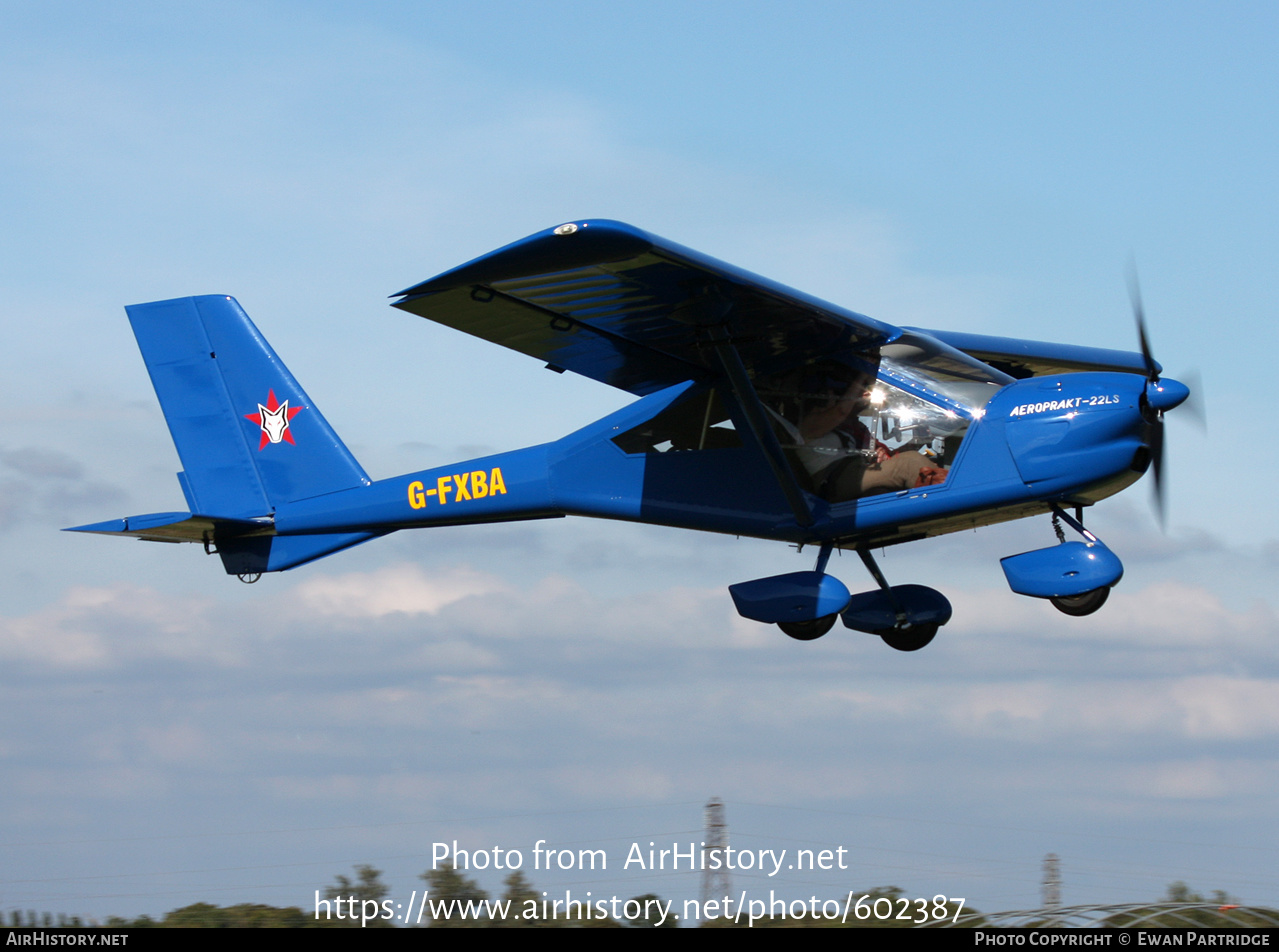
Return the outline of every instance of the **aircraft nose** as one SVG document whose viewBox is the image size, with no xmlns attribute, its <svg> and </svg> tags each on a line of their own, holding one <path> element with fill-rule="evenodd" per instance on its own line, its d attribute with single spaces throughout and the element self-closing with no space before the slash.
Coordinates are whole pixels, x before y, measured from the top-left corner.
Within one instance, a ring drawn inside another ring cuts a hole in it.
<svg viewBox="0 0 1279 952">
<path fill-rule="evenodd" d="M 1149 382 L 1146 387 L 1145 394 L 1147 405 L 1154 410 L 1163 412 L 1173 409 L 1185 401 L 1191 395 L 1188 387 L 1180 382 L 1170 378 Z"/>
</svg>

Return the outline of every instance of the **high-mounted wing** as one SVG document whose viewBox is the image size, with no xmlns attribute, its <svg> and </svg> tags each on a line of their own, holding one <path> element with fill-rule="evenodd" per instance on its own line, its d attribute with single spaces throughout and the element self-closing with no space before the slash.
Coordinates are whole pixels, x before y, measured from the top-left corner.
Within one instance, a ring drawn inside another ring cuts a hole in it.
<svg viewBox="0 0 1279 952">
<path fill-rule="evenodd" d="M 846 359 L 898 337 L 900 329 L 804 294 L 620 222 L 588 219 L 547 229 L 398 293 L 394 306 L 608 384 L 642 396 L 689 379 L 709 379 L 723 374 L 716 347 L 731 343 L 746 371 L 756 377 L 786 371 L 814 359 Z"/>
<path fill-rule="evenodd" d="M 1050 343 L 959 332 L 907 328 L 927 334 L 1017 379 L 1038 376 L 1086 371 L 1106 371 L 1148 374 L 1144 357 L 1139 353 L 1091 347 Z"/>
</svg>

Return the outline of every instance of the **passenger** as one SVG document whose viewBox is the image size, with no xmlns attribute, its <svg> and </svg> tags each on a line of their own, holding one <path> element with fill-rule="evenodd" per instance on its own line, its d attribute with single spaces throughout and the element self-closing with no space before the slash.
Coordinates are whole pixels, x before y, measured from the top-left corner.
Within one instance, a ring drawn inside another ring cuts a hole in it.
<svg viewBox="0 0 1279 952">
<path fill-rule="evenodd" d="M 800 411 L 796 454 L 812 480 L 818 495 L 835 502 L 876 494 L 938 484 L 945 480 L 948 472 L 944 467 L 934 465 L 928 457 L 907 448 L 895 452 L 874 438 L 869 428 L 858 417 L 871 415 L 871 394 L 876 382 L 875 372 L 868 368 L 841 368 L 843 380 L 827 375 L 820 381 L 813 374 L 801 381 L 798 392 Z"/>
</svg>

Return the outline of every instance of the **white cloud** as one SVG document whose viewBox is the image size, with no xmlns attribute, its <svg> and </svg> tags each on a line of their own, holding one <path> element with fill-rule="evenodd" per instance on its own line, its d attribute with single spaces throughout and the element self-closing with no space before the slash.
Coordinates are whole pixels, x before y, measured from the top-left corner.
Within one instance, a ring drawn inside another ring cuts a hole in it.
<svg viewBox="0 0 1279 952">
<path fill-rule="evenodd" d="M 1170 695 L 1180 711 L 1182 728 L 1186 737 L 1198 740 L 1237 740 L 1272 737 L 1279 733 L 1279 680 L 1220 676 L 1186 678 L 1171 686 Z"/>
<path fill-rule="evenodd" d="M 61 666 L 90 669 L 117 665 L 127 659 L 150 658 L 234 664 L 241 657 L 225 637 L 214 637 L 205 617 L 210 605 L 204 601 L 165 596 L 137 586 L 121 585 L 110 589 L 79 586 L 68 589 L 57 604 L 17 618 L 0 618 L 0 656 Z"/>
<path fill-rule="evenodd" d="M 154 759 L 163 763 L 203 763 L 216 758 L 218 752 L 212 740 L 205 731 L 189 723 L 174 723 L 158 726 L 146 725 L 139 731 L 140 739 Z"/>
<path fill-rule="evenodd" d="M 611 764 L 602 770 L 600 765 L 563 767 L 551 771 L 548 781 L 565 796 L 590 798 L 616 802 L 657 801 L 668 798 L 675 793 L 675 785 L 670 771 L 661 769 L 660 761 L 656 764 L 639 763 L 627 764 Z"/>
<path fill-rule="evenodd" d="M 378 618 L 397 613 L 434 615 L 447 605 L 474 596 L 491 595 L 506 591 L 506 587 L 496 578 L 465 567 L 433 574 L 415 565 L 399 564 L 372 572 L 320 576 L 309 579 L 296 587 L 296 595 L 301 604 L 317 615 L 332 615 L 350 618 Z"/>
<path fill-rule="evenodd" d="M 12 469 L 31 477 L 45 478 L 80 479 L 85 471 L 79 462 L 59 451 L 36 447 L 26 447 L 15 450 L 0 451 L 0 462 Z"/>
<path fill-rule="evenodd" d="M 1142 737 L 1158 741 L 1212 742 L 1279 738 L 1279 681 L 1223 676 L 1151 679 L 1137 671 L 1125 676 L 1115 673 L 1100 677 L 1076 676 L 1058 681 L 989 680 L 978 684 L 929 684 L 926 688 L 896 685 L 889 691 L 833 695 L 870 716 L 924 716 L 942 729 L 973 738 L 1081 744 L 1086 747 L 1109 748 L 1124 745 Z"/>
<path fill-rule="evenodd" d="M 1165 580 L 1137 589 L 1116 586 L 1104 608 L 1086 618 L 1072 618 L 1059 614 L 1048 601 L 1011 595 L 1006 591 L 952 592 L 955 617 L 964 627 L 1003 633 L 1039 643 L 1089 642 L 1101 647 L 1149 648 L 1159 650 L 1209 648 L 1225 656 L 1230 650 L 1264 648 L 1279 628 L 1273 609 L 1258 600 L 1243 613 L 1229 608 L 1216 593 L 1198 585 Z"/>
<path fill-rule="evenodd" d="M 1210 758 L 1200 758 L 1195 760 L 1169 761 L 1126 768 L 1119 771 L 1120 782 L 1129 794 L 1164 799 L 1186 799 L 1195 800 L 1219 798 L 1235 787 L 1225 775 L 1221 764 Z"/>
</svg>

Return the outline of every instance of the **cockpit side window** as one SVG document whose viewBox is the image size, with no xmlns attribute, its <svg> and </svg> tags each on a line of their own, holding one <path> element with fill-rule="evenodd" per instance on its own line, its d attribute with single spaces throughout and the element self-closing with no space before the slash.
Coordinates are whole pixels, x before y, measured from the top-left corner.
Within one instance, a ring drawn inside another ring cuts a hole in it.
<svg viewBox="0 0 1279 952">
<path fill-rule="evenodd" d="M 900 372 L 892 372 L 891 361 L 875 354 L 856 364 L 817 363 L 761 387 L 761 397 L 776 417 L 778 435 L 799 477 L 816 493 L 832 502 L 944 483 L 970 418 L 944 397 L 936 403 L 916 391 L 932 396 L 932 389 L 909 385 Z"/>
<path fill-rule="evenodd" d="M 964 434 L 969 425 L 969 420 L 952 410 L 927 401 L 881 378 L 872 391 L 868 411 L 862 420 L 877 441 L 885 446 L 894 454 L 911 451 L 923 454 L 940 466 L 950 467 Z"/>
<path fill-rule="evenodd" d="M 639 454 L 698 451 L 729 447 L 740 447 L 742 442 L 717 388 L 695 389 L 683 396 L 651 419 L 613 438 L 613 442 L 628 454 Z"/>
</svg>

